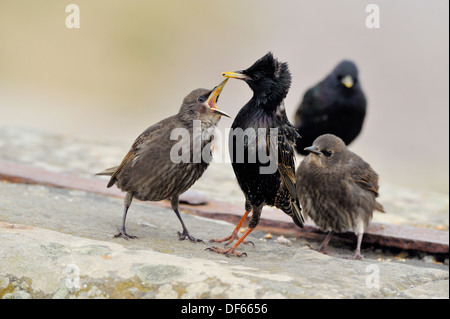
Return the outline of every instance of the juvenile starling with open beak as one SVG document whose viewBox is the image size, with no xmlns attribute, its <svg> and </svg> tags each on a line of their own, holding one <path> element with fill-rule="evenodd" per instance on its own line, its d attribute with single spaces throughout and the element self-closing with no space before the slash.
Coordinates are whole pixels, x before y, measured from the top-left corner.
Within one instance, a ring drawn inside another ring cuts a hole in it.
<svg viewBox="0 0 450 319">
<path fill-rule="evenodd" d="M 341 138 L 346 145 L 350 144 L 359 134 L 362 128 L 366 112 L 366 99 L 359 82 L 358 75 L 358 70 L 356 66 L 352 61 L 344 60 L 336 66 L 334 70 L 322 81 L 310 89 L 305 93 L 302 101 L 296 113 L 294 123 L 301 136 L 296 143 L 296 148 L 297 152 L 303 155 L 309 154 L 303 148 L 310 146 L 317 137 L 324 134 L 333 134 Z"/>
<path fill-rule="evenodd" d="M 356 154 L 348 150 L 341 138 L 331 134 L 326 134 L 317 138 L 311 146 L 304 148 L 310 154 L 305 157 L 296 171 L 297 193 L 305 215 L 310 217 L 319 228 L 329 232 L 318 251 L 324 252 L 333 232 L 345 232 L 352 229 L 357 237 L 357 246 L 351 259 L 362 259 L 360 248 L 364 232 L 371 220 L 374 210 L 384 212 L 382 205 L 375 200 L 378 195 L 378 175 L 363 159 Z"/>
<path fill-rule="evenodd" d="M 124 158 L 119 166 L 112 167 L 96 175 L 111 175 L 107 188 L 115 185 L 122 190 L 127 192 L 124 203 L 123 221 L 118 234 L 114 237 L 137 238 L 127 234 L 125 226 L 127 213 L 133 198 L 144 201 L 159 201 L 167 199 L 171 201 L 172 208 L 180 221 L 182 228 L 182 232 L 178 232 L 179 239 L 183 240 L 187 238 L 193 242 L 201 241 L 191 236 L 186 227 L 178 210 L 179 196 L 190 188 L 202 175 L 209 165 L 209 158 L 203 154 L 211 154 L 212 132 L 222 116 L 230 116 L 217 108 L 217 100 L 228 78 L 212 90 L 204 89 L 196 89 L 185 97 L 178 113 L 161 121 L 146 129 L 135 141 L 130 150 Z M 195 125 L 201 128 L 201 132 L 194 132 Z M 201 149 L 196 149 L 194 145 L 201 145 Z M 179 155 L 179 150 L 185 153 Z M 202 157 L 197 153 L 201 151 Z"/>
<path fill-rule="evenodd" d="M 249 85 L 253 92 L 253 96 L 248 103 L 243 106 L 237 115 L 233 123 L 229 138 L 230 156 L 237 180 L 245 196 L 245 214 L 230 236 L 222 239 L 214 239 L 209 242 L 225 242 L 230 245 L 234 240 L 238 241 L 230 248 L 225 250 L 215 247 L 207 248 L 220 254 L 242 256 L 236 249 L 244 240 L 255 228 L 259 222 L 262 209 L 264 205 L 274 206 L 291 216 L 297 226 L 303 227 L 304 219 L 297 199 L 295 182 L 294 143 L 298 134 L 287 118 L 283 102 L 288 92 L 291 82 L 291 77 L 287 63 L 281 63 L 269 52 L 246 70 L 233 72 L 225 72 L 222 76 L 243 80 Z M 252 216 L 246 231 L 240 239 L 237 234 L 250 211 Z"/>
</svg>

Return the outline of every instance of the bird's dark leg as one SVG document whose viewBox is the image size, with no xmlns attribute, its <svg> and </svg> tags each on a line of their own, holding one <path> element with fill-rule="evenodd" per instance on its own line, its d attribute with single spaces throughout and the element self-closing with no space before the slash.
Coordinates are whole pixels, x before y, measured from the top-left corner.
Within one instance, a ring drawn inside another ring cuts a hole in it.
<svg viewBox="0 0 450 319">
<path fill-rule="evenodd" d="M 326 250 L 327 246 L 333 235 L 333 231 L 331 229 L 331 232 L 330 230 L 322 243 L 318 249 L 318 253 L 319 252 L 326 254 L 327 254 Z"/>
<path fill-rule="evenodd" d="M 225 242 L 225 246 L 229 245 L 230 244 L 234 241 L 239 239 L 238 232 L 242 226 L 247 217 L 249 213 L 247 210 L 233 231 L 231 235 L 226 237 L 222 239 L 212 239 L 208 242 L 210 243 L 219 242 L 217 243 Z M 243 241 L 243 244 L 247 244 L 250 243 L 254 246 L 253 242 L 251 242 Z"/>
<path fill-rule="evenodd" d="M 249 223 L 249 227 L 248 228 L 235 244 L 230 248 L 225 250 L 215 247 L 211 247 L 206 249 L 206 250 L 210 250 L 220 254 L 223 254 L 227 256 L 233 255 L 234 256 L 240 257 L 244 255 L 247 256 L 246 252 L 241 253 L 236 251 L 236 249 L 244 240 L 255 228 L 259 222 L 260 217 L 263 205 L 262 205 L 256 208 L 253 208 L 252 218 Z"/>
<path fill-rule="evenodd" d="M 135 239 L 138 237 L 136 236 L 129 235 L 126 233 L 126 229 L 125 227 L 127 212 L 131 204 L 133 198 L 133 194 L 130 192 L 128 192 L 125 198 L 124 203 L 124 210 L 122 223 L 122 227 L 118 227 L 119 233 L 114 236 L 114 238 L 121 237 L 128 240 L 129 239 Z"/>
<path fill-rule="evenodd" d="M 179 201 L 179 197 L 178 196 L 174 196 L 171 200 L 172 209 L 173 209 L 178 218 L 181 223 L 183 230 L 183 232 L 178 232 L 179 240 L 186 240 L 186 236 L 191 242 L 202 242 L 203 244 L 203 240 L 194 238 L 194 237 L 190 235 L 186 227 L 178 210 Z"/>
</svg>

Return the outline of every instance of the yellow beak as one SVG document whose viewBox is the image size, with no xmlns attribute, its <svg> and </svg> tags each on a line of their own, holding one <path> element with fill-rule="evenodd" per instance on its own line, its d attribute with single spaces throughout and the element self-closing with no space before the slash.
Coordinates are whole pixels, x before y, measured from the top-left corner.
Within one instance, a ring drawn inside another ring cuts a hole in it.
<svg viewBox="0 0 450 319">
<path fill-rule="evenodd" d="M 219 96 L 225 85 L 229 79 L 227 77 L 226 79 L 213 89 L 208 98 L 207 103 L 211 110 L 212 111 L 217 114 L 225 116 L 230 117 L 228 114 L 218 109 L 217 105 L 217 101 Z"/>
<path fill-rule="evenodd" d="M 350 88 L 354 85 L 354 81 L 352 77 L 350 75 L 346 75 L 341 81 L 346 88 Z"/>
<path fill-rule="evenodd" d="M 243 80 L 245 80 L 249 78 L 248 76 L 242 73 L 242 71 L 238 71 L 234 72 L 224 72 L 223 71 L 222 76 L 229 78 L 233 78 Z"/>
</svg>

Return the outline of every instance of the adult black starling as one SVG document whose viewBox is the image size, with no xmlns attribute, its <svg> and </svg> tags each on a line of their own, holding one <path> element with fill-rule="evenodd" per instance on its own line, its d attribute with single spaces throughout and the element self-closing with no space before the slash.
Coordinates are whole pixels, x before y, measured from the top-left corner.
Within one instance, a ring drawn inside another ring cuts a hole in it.
<svg viewBox="0 0 450 319">
<path fill-rule="evenodd" d="M 127 234 L 125 224 L 128 209 L 131 204 L 133 198 L 145 201 L 157 201 L 169 199 L 173 209 L 181 223 L 183 231 L 178 233 L 180 240 L 189 239 L 194 242 L 199 241 L 190 235 L 178 210 L 179 196 L 191 187 L 202 175 L 209 165 L 209 159 L 207 154 L 211 155 L 211 143 L 213 136 L 212 132 L 222 115 L 229 116 L 217 108 L 217 100 L 228 78 L 212 90 L 202 89 L 196 89 L 185 97 L 178 113 L 161 121 L 146 129 L 135 141 L 130 150 L 124 158 L 119 166 L 110 168 L 96 175 L 108 175 L 112 176 L 106 187 L 114 185 L 127 193 L 125 199 L 122 226 L 115 237 L 136 238 Z"/>
<path fill-rule="evenodd" d="M 359 82 L 358 77 L 358 71 L 356 66 L 352 61 L 344 60 L 336 66 L 334 70 L 322 81 L 313 87 L 307 90 L 299 107 L 296 113 L 294 123 L 302 138 L 297 139 L 296 146 L 297 152 L 303 155 L 309 154 L 304 148 L 311 145 L 318 136 L 328 133 L 333 134 L 341 138 L 346 145 L 350 144 L 360 133 L 366 113 L 366 99 Z"/>
<path fill-rule="evenodd" d="M 245 196 L 245 213 L 241 220 L 230 236 L 220 240 L 214 239 L 209 242 L 225 242 L 229 244 L 238 239 L 230 249 L 224 250 L 214 247 L 208 249 L 222 254 L 239 256 L 243 255 L 235 250 L 253 230 L 259 222 L 261 212 L 264 205 L 269 205 L 277 207 L 292 217 L 296 225 L 303 227 L 304 219 L 298 201 L 295 189 L 295 174 L 294 151 L 293 145 L 297 136 L 297 132 L 287 118 L 283 101 L 287 94 L 291 83 L 291 77 L 287 63 L 281 63 L 269 52 L 246 70 L 233 72 L 225 72 L 222 76 L 243 80 L 249 85 L 253 92 L 253 96 L 248 103 L 244 105 L 237 115 L 233 123 L 229 138 L 230 155 L 237 180 Z M 245 233 L 239 239 L 237 233 L 250 211 L 253 215 Z"/>
<path fill-rule="evenodd" d="M 383 206 L 376 201 L 378 194 L 378 175 L 363 159 L 356 154 L 348 150 L 343 140 L 333 134 L 326 134 L 317 138 L 311 146 L 304 149 L 311 154 L 304 158 L 296 172 L 297 192 L 302 207 L 306 216 L 310 217 L 319 228 L 329 232 L 318 250 L 324 252 L 333 232 L 344 232 L 352 229 L 357 236 L 357 246 L 352 258 L 361 259 L 360 247 L 363 235 L 372 218 L 373 210 L 384 212 Z"/>
</svg>

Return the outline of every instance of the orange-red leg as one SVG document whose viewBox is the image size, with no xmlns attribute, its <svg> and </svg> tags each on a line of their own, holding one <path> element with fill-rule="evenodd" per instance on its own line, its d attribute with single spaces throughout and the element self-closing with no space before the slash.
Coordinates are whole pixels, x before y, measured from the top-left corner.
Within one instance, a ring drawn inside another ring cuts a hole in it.
<svg viewBox="0 0 450 319">
<path fill-rule="evenodd" d="M 245 252 L 241 253 L 234 250 L 240 245 L 240 244 L 244 242 L 244 240 L 253 230 L 252 228 L 248 228 L 235 244 L 230 248 L 225 250 L 215 247 L 211 247 L 206 249 L 206 250 L 210 250 L 220 254 L 223 254 L 227 256 L 233 255 L 239 257 L 244 256 L 242 255 L 247 255 Z"/>
<path fill-rule="evenodd" d="M 230 244 L 234 241 L 239 239 L 238 232 L 242 226 L 247 217 L 249 213 L 249 211 L 246 211 L 245 213 L 233 231 L 231 235 L 226 237 L 222 239 L 212 239 L 208 242 L 210 243 L 214 243 L 216 242 L 220 243 L 225 242 L 225 246 Z M 249 243 L 245 241 L 242 243 L 246 244 Z M 250 242 L 250 243 L 254 244 L 251 242 Z"/>
</svg>

